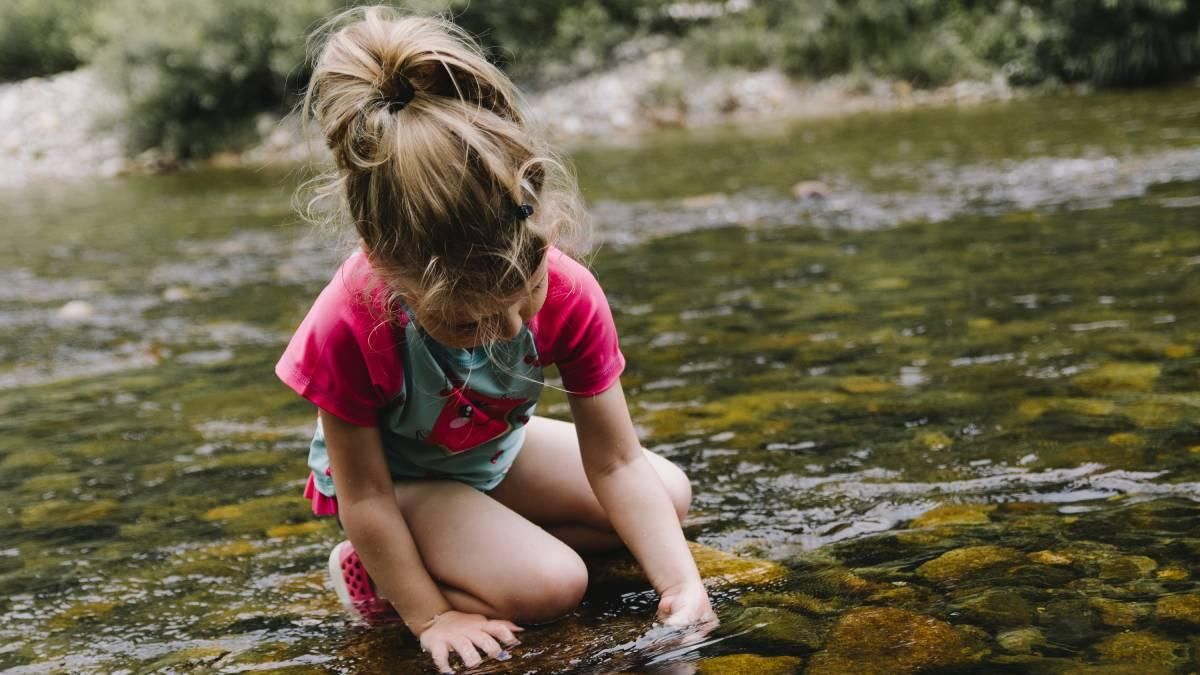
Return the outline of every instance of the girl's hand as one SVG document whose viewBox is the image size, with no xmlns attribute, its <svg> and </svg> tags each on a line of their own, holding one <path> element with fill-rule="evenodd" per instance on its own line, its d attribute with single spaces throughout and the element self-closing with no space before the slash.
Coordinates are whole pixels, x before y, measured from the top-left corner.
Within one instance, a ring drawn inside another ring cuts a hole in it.
<svg viewBox="0 0 1200 675">
<path fill-rule="evenodd" d="M 482 662 L 480 651 L 495 660 L 507 660 L 511 657 L 505 648 L 520 644 L 514 633 L 524 630 L 510 621 L 489 619 L 485 616 L 454 611 L 447 611 L 435 617 L 418 635 L 422 649 L 430 654 L 440 673 L 454 673 L 449 663 L 450 650 L 457 652 L 465 667 L 472 668 Z"/>
<path fill-rule="evenodd" d="M 701 634 L 709 632 L 718 625 L 719 621 L 711 606 L 707 591 L 702 584 L 697 584 L 668 589 L 662 594 L 658 609 L 658 619 L 668 626 L 685 627 L 696 627 L 701 630 Z"/>
</svg>

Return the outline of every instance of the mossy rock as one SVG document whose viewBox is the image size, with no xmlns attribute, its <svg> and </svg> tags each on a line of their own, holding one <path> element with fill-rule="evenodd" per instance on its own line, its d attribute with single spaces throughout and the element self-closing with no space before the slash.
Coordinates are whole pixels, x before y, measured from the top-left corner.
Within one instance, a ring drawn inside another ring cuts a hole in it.
<svg viewBox="0 0 1200 675">
<path fill-rule="evenodd" d="M 227 531 L 236 534 L 265 533 L 272 528 L 287 524 L 291 521 L 307 522 L 311 515 L 305 501 L 298 496 L 288 495 L 278 495 L 252 499 L 237 503 L 213 508 L 205 512 L 201 517 L 207 521 L 221 523 Z"/>
<path fill-rule="evenodd" d="M 267 529 L 266 533 L 268 537 L 275 538 L 284 538 L 301 536 L 326 529 L 326 523 L 315 520 L 310 520 L 301 523 L 276 525 Z"/>
<path fill-rule="evenodd" d="M 116 606 L 116 603 L 104 601 L 85 601 L 67 607 L 47 621 L 47 627 L 53 630 L 63 630 L 73 628 L 81 624 L 103 624 Z"/>
<path fill-rule="evenodd" d="M 1015 592 L 1004 590 L 990 590 L 981 594 L 968 598 L 961 602 L 962 613 L 971 621 L 989 628 L 1000 629 L 1030 625 L 1034 619 L 1034 609 L 1025 599 Z"/>
<path fill-rule="evenodd" d="M 838 386 L 844 391 L 851 394 L 874 394 L 885 393 L 894 390 L 897 386 L 896 384 L 876 378 L 861 376 L 850 376 L 839 379 Z"/>
<path fill-rule="evenodd" d="M 841 675 L 849 672 L 858 675 L 900 675 L 929 669 L 959 666 L 979 661 L 987 652 L 975 636 L 962 633 L 944 621 L 898 608 L 871 607 L 851 610 L 841 617 L 832 629 L 826 641 L 826 649 L 813 657 L 807 675 Z"/>
<path fill-rule="evenodd" d="M 141 672 L 154 673 L 161 672 L 190 672 L 205 671 L 218 661 L 230 653 L 229 649 L 216 646 L 197 646 L 179 650 L 156 660 L 144 667 Z"/>
<path fill-rule="evenodd" d="M 964 525 L 981 525 L 991 522 L 988 514 L 996 509 L 995 505 L 983 504 L 943 504 L 917 517 L 911 523 L 913 527 L 955 526 Z"/>
<path fill-rule="evenodd" d="M 1158 562 L 1146 556 L 1115 556 L 1100 562 L 1098 573 L 1099 578 L 1110 581 L 1126 582 L 1149 577 L 1158 569 Z"/>
<path fill-rule="evenodd" d="M 1076 388 L 1090 394 L 1133 391 L 1137 392 L 1150 391 L 1161 372 L 1161 365 L 1151 363 L 1107 363 L 1073 378 L 1072 383 Z"/>
<path fill-rule="evenodd" d="M 689 549 L 705 584 L 710 587 L 747 586 L 767 585 L 785 580 L 789 575 L 787 568 L 773 561 L 740 557 L 694 542 L 688 542 Z M 648 583 L 643 571 L 631 556 L 622 554 L 612 557 L 593 559 L 591 563 L 591 578 L 594 583 Z"/>
<path fill-rule="evenodd" d="M 1106 637 L 1097 644 L 1095 648 L 1098 654 L 1105 660 L 1118 661 L 1173 667 L 1186 659 L 1187 649 L 1186 645 L 1173 642 L 1149 632 L 1139 631 L 1122 633 Z"/>
<path fill-rule="evenodd" d="M 696 675 L 790 675 L 800 672 L 803 664 L 803 659 L 792 656 L 782 656 L 768 657 L 746 654 L 736 654 L 706 659 L 697 664 Z"/>
<path fill-rule="evenodd" d="M 1056 412 L 1073 414 L 1090 417 L 1104 417 L 1114 414 L 1117 409 L 1116 403 L 1110 400 L 1086 398 L 1035 398 L 1022 401 L 1018 406 L 1018 413 L 1022 416 L 1028 418 L 1037 418 L 1048 412 Z"/>
<path fill-rule="evenodd" d="M 1046 638 L 1040 629 L 1032 626 L 1025 626 L 998 633 L 996 637 L 997 643 L 1008 652 L 1016 654 L 1029 654 L 1047 644 Z"/>
<path fill-rule="evenodd" d="M 55 493 L 59 495 L 70 493 L 80 486 L 81 480 L 80 474 L 74 473 L 48 473 L 33 476 L 23 481 L 19 489 L 24 493 L 36 495 L 43 495 L 47 493 Z"/>
<path fill-rule="evenodd" d="M 795 652 L 811 652 L 820 648 L 824 640 L 825 632 L 819 622 L 786 609 L 770 607 L 751 607 L 741 612 L 730 622 L 730 626 L 747 632 L 744 639 L 759 640 L 776 649 L 780 648 Z"/>
<path fill-rule="evenodd" d="M 1126 628 L 1134 626 L 1148 611 L 1134 604 L 1100 597 L 1091 597 L 1089 601 L 1090 606 L 1098 611 L 1102 622 L 1108 626 Z"/>
<path fill-rule="evenodd" d="M 22 510 L 18 519 L 20 524 L 25 527 L 50 526 L 68 524 L 83 524 L 94 523 L 104 519 L 117 509 L 118 502 L 111 499 L 102 499 L 90 501 L 51 499 L 29 505 Z"/>
<path fill-rule="evenodd" d="M 1159 598 L 1156 604 L 1155 614 L 1160 621 L 1167 621 L 1178 622 L 1200 627 L 1200 594 L 1191 594 L 1172 595 Z"/>
<path fill-rule="evenodd" d="M 1073 564 L 1074 560 L 1069 554 L 1048 550 L 1043 550 L 1030 553 L 1026 556 L 1028 560 L 1036 564 L 1052 566 L 1064 566 Z"/>
<path fill-rule="evenodd" d="M 1182 344 L 1169 344 L 1164 347 L 1163 352 L 1166 357 L 1170 359 L 1184 359 L 1192 357 L 1196 353 L 1194 348 L 1190 345 Z"/>
<path fill-rule="evenodd" d="M 46 472 L 54 468 L 66 467 L 67 462 L 61 453 L 44 450 L 23 450 L 6 455 L 0 462 L 0 471 L 10 472 L 9 471 L 34 469 Z"/>
<path fill-rule="evenodd" d="M 916 573 L 923 578 L 940 583 L 953 583 L 977 576 L 1001 567 L 1009 567 L 1024 561 L 1024 555 L 1015 549 L 990 545 L 982 545 L 962 548 L 949 551 L 917 568 Z"/>
<path fill-rule="evenodd" d="M 954 444 L 954 440 L 944 433 L 937 431 L 921 431 L 915 435 L 914 440 L 920 447 L 934 451 L 948 448 Z"/>
<path fill-rule="evenodd" d="M 738 603 L 746 607 L 777 607 L 784 608 L 815 616 L 824 616 L 836 613 L 839 609 L 836 603 L 820 599 L 808 594 L 794 591 L 779 592 L 757 591 L 743 595 L 738 599 Z"/>
<path fill-rule="evenodd" d="M 1175 565 L 1171 565 L 1158 570 L 1154 576 L 1161 581 L 1170 582 L 1175 582 L 1184 581 L 1190 578 L 1191 574 L 1189 570 L 1183 567 Z"/>
</svg>

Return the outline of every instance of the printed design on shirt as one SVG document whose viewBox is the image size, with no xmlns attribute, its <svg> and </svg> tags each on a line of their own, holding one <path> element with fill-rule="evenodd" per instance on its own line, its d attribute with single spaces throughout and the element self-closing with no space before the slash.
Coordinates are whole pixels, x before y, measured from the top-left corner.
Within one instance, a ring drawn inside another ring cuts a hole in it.
<svg viewBox="0 0 1200 675">
<path fill-rule="evenodd" d="M 522 398 L 493 397 L 459 385 L 441 392 L 445 400 L 441 411 L 431 430 L 422 440 L 427 443 L 438 446 L 452 454 L 462 453 L 501 437 L 514 428 L 514 423 L 522 424 L 528 420 L 527 412 L 531 406 L 530 400 Z"/>
</svg>

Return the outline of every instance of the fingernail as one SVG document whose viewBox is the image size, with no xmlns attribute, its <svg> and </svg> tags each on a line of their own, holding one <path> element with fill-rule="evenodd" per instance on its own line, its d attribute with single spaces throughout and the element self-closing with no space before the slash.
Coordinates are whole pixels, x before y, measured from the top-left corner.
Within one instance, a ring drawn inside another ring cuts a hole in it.
<svg viewBox="0 0 1200 675">
<path fill-rule="evenodd" d="M 514 640 L 510 642 L 504 644 L 505 647 L 513 647 L 517 646 L 521 644 L 520 640 Z"/>
<path fill-rule="evenodd" d="M 496 659 L 502 661 L 511 660 L 511 655 L 506 651 L 502 651 L 497 654 Z"/>
</svg>

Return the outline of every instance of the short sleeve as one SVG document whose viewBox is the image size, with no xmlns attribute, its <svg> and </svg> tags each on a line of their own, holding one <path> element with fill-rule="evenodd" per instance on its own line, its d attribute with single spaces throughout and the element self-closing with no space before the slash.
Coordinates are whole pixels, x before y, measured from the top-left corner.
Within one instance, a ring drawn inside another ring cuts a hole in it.
<svg viewBox="0 0 1200 675">
<path fill-rule="evenodd" d="M 614 384 L 624 370 L 625 360 L 619 348 L 619 339 L 612 313 L 605 294 L 593 274 L 585 267 L 556 249 L 550 252 L 547 301 L 531 322 L 542 362 L 556 364 L 568 393 L 577 396 L 592 396 L 602 393 Z"/>
<path fill-rule="evenodd" d="M 294 334 L 275 368 L 278 377 L 301 396 L 347 422 L 362 426 L 375 426 L 380 412 L 403 389 L 403 367 L 396 340 L 403 335 L 396 327 L 380 319 L 381 312 L 371 310 L 367 293 L 369 269 L 364 257 L 357 253 L 346 261 L 320 295 Z"/>
</svg>

